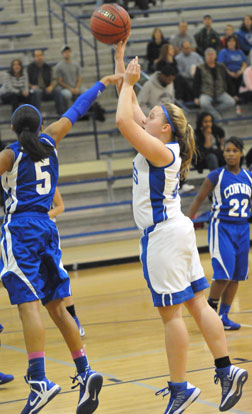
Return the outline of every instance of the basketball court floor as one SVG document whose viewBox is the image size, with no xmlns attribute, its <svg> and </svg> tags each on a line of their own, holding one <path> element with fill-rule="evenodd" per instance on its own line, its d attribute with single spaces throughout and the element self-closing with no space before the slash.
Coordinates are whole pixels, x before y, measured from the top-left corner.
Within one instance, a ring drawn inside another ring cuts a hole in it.
<svg viewBox="0 0 252 414">
<path fill-rule="evenodd" d="M 155 396 L 156 391 L 166 386 L 169 376 L 164 346 L 163 327 L 157 312 L 153 307 L 151 298 L 142 275 L 141 264 L 132 263 L 70 272 L 74 300 L 78 316 L 86 331 L 86 335 L 83 340 L 92 368 L 102 373 L 104 377 L 104 383 L 100 396 L 100 404 L 96 412 L 102 414 L 163 414 L 168 403 L 169 395 L 165 398 Z M 13 374 L 16 380 L 0 387 L 0 414 L 13 414 L 20 413 L 25 404 L 29 389 L 23 378 L 27 365 L 26 354 L 20 322 L 16 306 L 11 308 L 5 289 L 0 287 L 0 322 L 6 327 L 1 337 L 2 345 L 0 352 L 0 371 Z M 232 309 L 231 318 L 242 324 L 242 328 L 235 332 L 226 332 L 232 362 L 248 370 L 249 378 L 244 388 L 243 397 L 235 408 L 231 409 L 229 413 L 246 414 L 252 413 L 252 278 L 241 284 Z M 78 398 L 78 388 L 72 390 L 70 376 L 74 375 L 75 369 L 69 353 L 60 335 L 44 309 L 41 310 L 46 328 L 46 366 L 48 378 L 59 384 L 62 388 L 61 393 L 41 411 L 45 414 L 75 414 Z M 219 412 L 220 394 L 220 385 L 214 385 L 214 375 L 213 360 L 193 320 L 185 310 L 185 319 L 190 335 L 190 342 L 188 358 L 187 380 L 201 388 L 202 392 L 197 401 L 186 410 L 187 414 L 214 414 Z M 211 280 L 211 265 L 208 253 L 201 255 L 202 263 L 209 281 Z M 250 269 L 252 269 L 252 253 L 250 253 Z"/>
</svg>

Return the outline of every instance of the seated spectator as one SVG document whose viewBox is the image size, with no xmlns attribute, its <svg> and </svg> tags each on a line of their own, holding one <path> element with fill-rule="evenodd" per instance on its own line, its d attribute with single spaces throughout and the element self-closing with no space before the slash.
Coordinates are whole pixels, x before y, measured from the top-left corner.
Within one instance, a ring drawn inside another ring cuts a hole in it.
<svg viewBox="0 0 252 414">
<path fill-rule="evenodd" d="M 82 79 L 80 75 L 80 67 L 77 63 L 72 61 L 72 53 L 71 49 L 68 45 L 64 45 L 61 51 L 63 58 L 55 67 L 55 76 L 60 87 L 61 92 L 64 98 L 65 102 L 66 109 L 71 106 L 72 102 L 82 93 L 87 89 L 82 84 Z M 96 119 L 103 122 L 105 119 L 104 115 L 105 111 L 97 101 L 90 108 L 90 112 L 93 112 Z M 89 115 L 85 115 L 84 119 L 88 119 Z"/>
<path fill-rule="evenodd" d="M 203 59 L 198 53 L 193 51 L 191 45 L 187 40 L 182 45 L 182 49 L 180 53 L 175 57 L 179 74 L 180 80 L 182 99 L 184 102 L 192 101 L 194 96 L 193 91 L 193 80 L 195 73 L 197 65 L 204 63 Z"/>
<path fill-rule="evenodd" d="M 240 46 L 241 50 L 242 49 L 246 56 L 248 55 L 252 47 L 252 16 L 248 15 L 244 17 L 243 22 L 238 31 L 237 34 Z"/>
<path fill-rule="evenodd" d="M 153 31 L 152 35 L 152 39 L 147 45 L 146 55 L 147 65 L 147 69 L 148 73 L 152 73 L 156 70 L 155 69 L 154 67 L 156 59 L 159 57 L 161 48 L 163 44 L 167 43 L 167 42 L 164 37 L 163 33 L 160 28 L 155 28 Z"/>
<path fill-rule="evenodd" d="M 24 70 L 23 65 L 20 59 L 15 59 L 11 62 L 11 66 L 9 71 L 5 73 L 2 85 L 0 89 L 0 96 L 4 104 L 12 104 L 12 112 L 21 104 L 26 104 L 30 102 L 27 72 Z"/>
<path fill-rule="evenodd" d="M 175 56 L 175 50 L 172 44 L 164 44 L 161 48 L 160 55 L 156 62 L 155 66 L 155 70 L 157 71 L 161 71 L 163 67 L 167 65 L 168 64 L 173 67 L 175 72 L 176 76 L 174 80 L 175 95 L 176 99 L 182 101 L 186 100 L 185 92 L 185 86 L 183 80 L 180 75 L 179 75 L 177 66 L 177 62 L 174 56 Z M 190 100 L 193 99 L 191 95 Z"/>
<path fill-rule="evenodd" d="M 55 100 L 56 110 L 58 115 L 62 115 L 65 109 L 64 100 L 63 96 L 60 91 L 56 86 L 56 82 L 53 78 L 52 69 L 48 64 L 44 62 L 44 54 L 42 50 L 39 49 L 34 51 L 34 61 L 28 65 L 28 76 L 31 95 L 31 102 L 39 111 L 41 107 L 41 101 Z"/>
<path fill-rule="evenodd" d="M 192 50 L 195 51 L 196 49 L 196 42 L 193 36 L 188 33 L 188 26 L 186 21 L 181 21 L 178 26 L 178 33 L 172 36 L 171 37 L 170 41 L 173 46 L 174 46 L 176 55 L 181 52 L 182 48 L 182 44 L 183 45 L 185 41 L 189 42 L 191 45 Z"/>
<path fill-rule="evenodd" d="M 227 92 L 226 71 L 225 66 L 221 63 L 216 61 L 216 52 L 212 47 L 205 50 L 205 63 L 201 64 L 197 67 L 195 75 L 193 80 L 194 102 L 201 107 L 203 111 L 210 112 L 215 119 L 221 119 L 220 111 L 223 111 L 235 105 L 235 101 Z"/>
<path fill-rule="evenodd" d="M 170 103 L 174 103 L 174 87 L 173 82 L 175 78 L 176 73 L 174 67 L 169 64 L 163 67 L 161 71 L 157 71 L 151 75 L 149 80 L 145 82 L 138 96 L 138 101 L 141 108 L 147 117 L 152 107 L 156 105 L 160 105 L 168 102 Z"/>
<path fill-rule="evenodd" d="M 228 37 L 226 44 L 226 48 L 221 50 L 218 56 L 218 61 L 224 64 L 226 68 L 227 73 L 227 77 L 228 93 L 238 102 L 238 97 L 239 89 L 241 85 L 243 79 L 242 75 L 247 66 L 247 60 L 245 55 L 242 50 L 238 49 L 238 41 L 236 35 L 232 35 Z"/>
<path fill-rule="evenodd" d="M 198 115 L 196 123 L 195 136 L 197 155 L 196 159 L 193 160 L 193 164 L 200 174 L 205 169 L 214 170 L 225 164 L 225 161 L 223 156 L 224 140 L 225 133 L 223 129 L 215 124 L 213 116 L 207 112 L 203 112 Z"/>
<path fill-rule="evenodd" d="M 201 55 L 204 56 L 204 53 L 206 49 L 210 47 L 216 50 L 217 54 L 222 47 L 222 45 L 219 34 L 212 28 L 212 18 L 210 15 L 206 15 L 203 17 L 203 21 L 204 27 L 200 30 L 194 35 L 196 41 L 197 47 L 196 51 Z"/>
<path fill-rule="evenodd" d="M 55 76 L 60 87 L 63 96 L 65 100 L 66 109 L 71 106 L 73 100 L 75 100 L 80 94 L 84 92 L 86 88 L 81 86 L 82 80 L 80 74 L 80 67 L 77 63 L 72 61 L 72 53 L 71 49 L 68 45 L 64 45 L 61 51 L 63 58 L 55 67 Z"/>
<path fill-rule="evenodd" d="M 250 103 L 252 102 L 252 62 L 251 65 L 246 68 L 243 74 L 243 84 L 240 88 L 239 91 L 239 95 L 243 102 Z"/>
<path fill-rule="evenodd" d="M 227 24 L 225 28 L 225 34 L 222 38 L 221 36 L 222 47 L 225 48 L 226 46 L 226 41 L 229 36 L 234 35 L 235 35 L 234 29 L 232 25 L 231 24 Z"/>
<path fill-rule="evenodd" d="M 177 71 L 177 63 L 174 57 L 175 55 L 175 50 L 172 44 L 171 44 L 165 43 L 167 44 L 162 45 L 158 59 L 155 62 L 155 66 L 154 64 L 155 71 L 161 71 L 161 69 L 169 63 L 170 65 L 174 67 L 175 71 Z"/>
</svg>

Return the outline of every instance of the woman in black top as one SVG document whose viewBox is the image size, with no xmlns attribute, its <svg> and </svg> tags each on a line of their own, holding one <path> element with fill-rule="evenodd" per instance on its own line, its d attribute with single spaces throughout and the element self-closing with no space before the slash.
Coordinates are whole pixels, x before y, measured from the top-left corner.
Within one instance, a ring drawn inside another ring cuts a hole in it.
<svg viewBox="0 0 252 414">
<path fill-rule="evenodd" d="M 166 43 L 168 43 L 167 42 L 164 37 L 163 33 L 160 28 L 155 28 L 153 31 L 152 35 L 152 39 L 147 45 L 146 57 L 148 64 L 147 69 L 148 73 L 153 73 L 155 70 L 155 61 L 158 59 L 162 45 Z"/>
<path fill-rule="evenodd" d="M 215 124 L 213 116 L 207 112 L 203 112 L 198 114 L 196 123 L 195 136 L 197 152 L 197 157 L 193 163 L 196 169 L 201 173 L 205 169 L 214 170 L 225 164 L 223 153 L 224 139 L 225 133 L 223 129 Z"/>
</svg>

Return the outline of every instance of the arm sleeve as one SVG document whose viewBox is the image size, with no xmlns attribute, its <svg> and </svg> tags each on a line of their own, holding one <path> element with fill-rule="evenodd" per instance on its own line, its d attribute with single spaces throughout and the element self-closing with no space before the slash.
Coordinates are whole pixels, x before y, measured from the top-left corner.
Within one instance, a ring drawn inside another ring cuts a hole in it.
<svg viewBox="0 0 252 414">
<path fill-rule="evenodd" d="M 102 93 L 105 88 L 105 85 L 101 82 L 98 81 L 90 88 L 87 91 L 80 95 L 74 103 L 62 116 L 68 118 L 73 125 L 80 117 L 81 117 L 86 113 L 95 99 Z"/>
<path fill-rule="evenodd" d="M 210 172 L 207 177 L 211 182 L 213 185 L 215 187 L 218 181 L 219 176 L 218 171 L 219 170 L 214 170 Z"/>
</svg>

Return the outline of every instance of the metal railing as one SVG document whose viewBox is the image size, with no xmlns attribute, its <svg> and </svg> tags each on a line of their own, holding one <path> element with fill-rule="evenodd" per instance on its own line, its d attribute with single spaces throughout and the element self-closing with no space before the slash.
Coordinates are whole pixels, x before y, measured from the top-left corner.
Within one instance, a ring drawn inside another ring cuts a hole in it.
<svg viewBox="0 0 252 414">
<path fill-rule="evenodd" d="M 36 1 L 37 0 L 33 0 L 33 8 L 34 20 L 34 24 L 37 25 L 38 25 L 37 7 Z M 23 0 L 20 0 L 20 9 L 21 13 L 25 13 L 24 2 Z"/>
<path fill-rule="evenodd" d="M 94 53 L 96 69 L 97 80 L 100 79 L 100 70 L 99 59 L 98 55 L 97 42 L 95 38 L 92 38 L 92 43 L 84 37 L 82 33 L 83 30 L 90 32 L 89 25 L 84 22 L 67 8 L 64 3 L 62 3 L 58 0 L 47 0 L 48 12 L 48 18 L 49 26 L 50 38 L 54 38 L 53 23 L 53 17 L 62 22 L 63 28 L 63 35 L 65 44 L 69 43 L 68 42 L 68 29 L 78 37 L 79 43 L 80 63 L 83 68 L 84 64 L 83 44 L 87 45 Z M 61 15 L 54 10 L 52 6 L 52 3 L 60 8 Z M 73 19 L 75 27 L 71 24 L 66 21 L 67 16 Z"/>
</svg>

